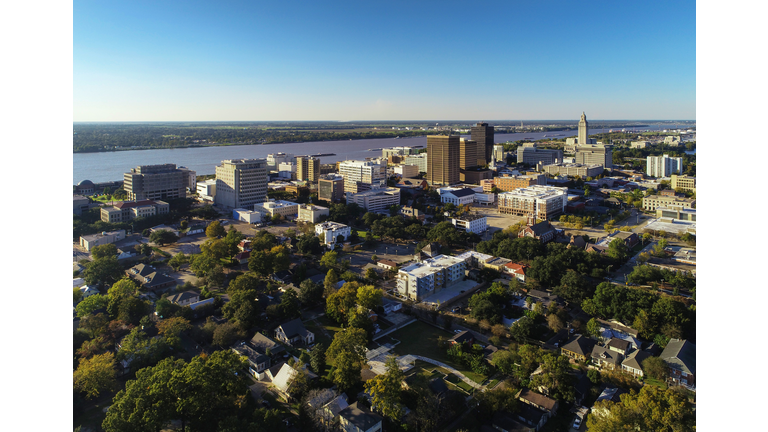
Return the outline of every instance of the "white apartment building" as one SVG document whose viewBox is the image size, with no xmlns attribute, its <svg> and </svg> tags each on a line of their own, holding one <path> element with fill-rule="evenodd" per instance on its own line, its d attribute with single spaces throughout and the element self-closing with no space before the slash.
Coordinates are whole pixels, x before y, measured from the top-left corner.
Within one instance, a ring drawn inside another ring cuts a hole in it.
<svg viewBox="0 0 768 432">
<path fill-rule="evenodd" d="M 297 167 L 296 163 L 290 162 L 280 162 L 277 169 L 278 171 L 278 178 L 286 180 L 297 180 Z"/>
<path fill-rule="evenodd" d="M 459 230 L 480 234 L 484 233 L 487 229 L 487 216 L 476 214 L 465 214 L 451 219 L 452 224 Z"/>
<path fill-rule="evenodd" d="M 386 186 L 387 169 L 386 162 L 348 160 L 339 163 L 339 173 L 344 177 L 344 193 L 350 192 L 355 193 L 370 189 L 374 186 Z"/>
<path fill-rule="evenodd" d="M 300 204 L 298 211 L 298 220 L 307 222 L 316 223 L 319 221 L 320 217 L 329 215 L 329 208 L 324 207 L 316 205 L 308 204 Z"/>
<path fill-rule="evenodd" d="M 535 185 L 525 188 L 521 188 L 510 192 L 506 192 L 498 194 L 498 212 L 522 216 L 535 215 L 537 219 L 550 219 L 565 212 L 565 208 L 567 204 L 567 188 L 563 187 L 558 187 Z"/>
<path fill-rule="evenodd" d="M 347 193 L 347 204 L 354 203 L 369 212 L 386 212 L 393 205 L 400 205 L 400 189 L 387 187 L 385 188 L 376 188 L 366 191 L 355 193 Z"/>
<path fill-rule="evenodd" d="M 235 159 L 222 161 L 221 165 L 216 167 L 216 194 L 214 200 L 215 204 L 229 209 L 240 208 L 252 208 L 254 204 L 261 203 L 267 200 L 267 184 L 268 180 L 266 159 Z"/>
<path fill-rule="evenodd" d="M 197 185 L 196 190 L 200 200 L 203 201 L 213 201 L 216 193 L 216 179 L 211 179 L 202 182 L 198 182 Z"/>
<path fill-rule="evenodd" d="M 650 147 L 652 142 L 648 141 L 634 141 L 630 143 L 630 148 L 641 148 L 639 149 Z"/>
<path fill-rule="evenodd" d="M 254 211 L 261 213 L 262 217 L 267 216 L 274 217 L 275 214 L 279 214 L 285 218 L 297 215 L 299 208 L 299 204 L 293 202 L 281 200 L 270 200 L 263 203 L 257 204 L 254 205 Z"/>
<path fill-rule="evenodd" d="M 670 157 L 666 153 L 662 156 L 647 156 L 647 165 L 646 174 L 653 177 L 668 177 L 672 174 L 678 174 L 683 172 L 683 161 L 682 157 Z"/>
<path fill-rule="evenodd" d="M 400 164 L 402 165 L 396 165 L 393 169 L 394 173 L 399 175 L 405 178 L 412 178 L 418 176 L 419 172 L 419 167 L 415 165 L 406 165 Z"/>
<path fill-rule="evenodd" d="M 423 152 L 422 154 L 405 156 L 406 157 L 403 163 L 407 165 L 414 165 L 418 167 L 418 171 L 426 173 L 428 165 L 427 154 Z"/>
<path fill-rule="evenodd" d="M 334 222 L 324 222 L 315 225 L 315 232 L 321 238 L 321 243 L 326 245 L 330 249 L 334 249 L 338 236 L 343 236 L 344 240 L 348 239 L 351 234 L 351 228 L 346 225 Z"/>
<path fill-rule="evenodd" d="M 450 256 L 438 255 L 438 256 L 401 268 L 397 275 L 397 290 L 400 295 L 414 301 L 420 301 L 424 298 L 445 287 L 450 286 L 463 279 L 465 275 L 466 264 L 465 260 Z"/>
</svg>

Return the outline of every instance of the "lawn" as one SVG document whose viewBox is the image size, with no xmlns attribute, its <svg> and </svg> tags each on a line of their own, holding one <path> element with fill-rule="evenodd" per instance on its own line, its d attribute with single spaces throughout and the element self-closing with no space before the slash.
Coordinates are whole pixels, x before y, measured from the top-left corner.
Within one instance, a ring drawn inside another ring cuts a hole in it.
<svg viewBox="0 0 768 432">
<path fill-rule="evenodd" d="M 656 386 L 662 389 L 662 390 L 667 388 L 667 384 L 663 381 L 648 377 L 644 378 L 644 383 L 647 385 L 651 385 Z"/>
<path fill-rule="evenodd" d="M 400 341 L 400 344 L 396 345 L 394 351 L 400 355 L 405 355 L 410 354 L 423 356 L 446 364 L 454 368 L 459 371 L 470 379 L 478 383 L 482 383 L 486 378 L 485 376 L 476 374 L 464 367 L 457 364 L 450 359 L 447 354 L 447 349 L 438 346 L 438 338 L 442 336 L 444 341 L 450 338 L 454 335 L 447 331 L 442 330 L 420 321 L 417 321 L 389 334 L 392 338 Z"/>
<path fill-rule="evenodd" d="M 450 374 L 444 379 L 448 382 L 460 388 L 468 394 L 472 393 L 473 389 L 472 387 L 463 381 L 457 376 L 453 374 Z"/>
</svg>

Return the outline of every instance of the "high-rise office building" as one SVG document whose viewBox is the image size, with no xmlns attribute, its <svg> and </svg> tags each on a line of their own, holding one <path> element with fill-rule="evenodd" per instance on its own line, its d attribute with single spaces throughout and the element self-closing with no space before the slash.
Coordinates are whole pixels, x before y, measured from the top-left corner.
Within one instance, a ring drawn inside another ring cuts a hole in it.
<svg viewBox="0 0 768 432">
<path fill-rule="evenodd" d="M 404 164 L 409 165 L 414 165 L 418 167 L 419 172 L 424 172 L 425 174 L 428 170 L 428 156 L 425 152 L 417 155 L 410 155 L 405 157 Z"/>
<path fill-rule="evenodd" d="M 216 188 L 215 203 L 230 209 L 238 208 L 253 209 L 254 204 L 265 202 L 267 197 L 267 185 L 268 181 L 267 164 L 265 159 L 236 159 L 222 161 L 221 165 L 216 167 Z"/>
<path fill-rule="evenodd" d="M 385 187 L 387 174 L 386 168 L 386 161 L 379 162 L 369 161 L 348 160 L 339 163 L 339 173 L 344 177 L 344 192 L 350 192 L 355 193 L 366 190 L 369 190 L 375 186 Z"/>
<path fill-rule="evenodd" d="M 296 174 L 297 180 L 314 182 L 315 183 L 318 181 L 320 173 L 320 159 L 311 157 L 297 157 L 297 169 Z"/>
<path fill-rule="evenodd" d="M 494 141 L 494 127 L 482 122 L 478 122 L 476 125 L 471 127 L 471 140 L 476 141 L 481 151 L 482 156 L 478 160 L 478 165 L 484 165 L 490 163 L 492 160 L 492 156 Z"/>
<path fill-rule="evenodd" d="M 493 161 L 500 162 L 505 162 L 506 160 L 504 152 L 504 146 L 501 144 L 494 144 L 493 149 Z"/>
<path fill-rule="evenodd" d="M 533 143 L 525 143 L 522 147 L 518 147 L 517 152 L 517 163 L 526 163 L 533 166 L 540 162 L 546 165 L 554 164 L 563 161 L 563 151 L 559 149 L 541 149 L 537 147 L 537 144 Z"/>
<path fill-rule="evenodd" d="M 584 145 L 580 144 L 576 146 L 575 163 L 588 165 L 595 164 L 601 165 L 606 169 L 611 169 L 613 165 L 612 160 L 612 145 L 594 144 L 586 144 Z"/>
<path fill-rule="evenodd" d="M 459 183 L 460 179 L 460 136 L 456 135 L 429 135 L 427 138 L 427 180 L 430 185 L 450 185 Z"/>
<path fill-rule="evenodd" d="M 462 137 L 460 140 L 460 161 L 459 165 L 460 169 L 470 169 L 478 166 L 478 160 L 484 157 L 484 149 L 480 147 L 479 143 L 473 140 L 466 140 Z"/>
<path fill-rule="evenodd" d="M 339 202 L 344 196 L 344 180 L 340 175 L 328 174 L 319 178 L 318 183 L 318 199 L 333 202 Z"/>
<path fill-rule="evenodd" d="M 134 201 L 139 200 L 164 200 L 182 197 L 186 197 L 186 189 L 189 183 L 189 170 L 178 169 L 175 164 L 163 164 L 159 165 L 151 165 L 139 166 L 127 173 L 124 173 L 124 188 L 128 195 L 128 199 Z"/>
</svg>

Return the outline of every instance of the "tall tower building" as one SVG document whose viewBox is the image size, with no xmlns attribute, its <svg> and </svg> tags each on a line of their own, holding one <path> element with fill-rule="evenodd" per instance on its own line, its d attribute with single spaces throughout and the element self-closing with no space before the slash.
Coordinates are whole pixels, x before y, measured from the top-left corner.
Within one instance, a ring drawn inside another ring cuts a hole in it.
<svg viewBox="0 0 768 432">
<path fill-rule="evenodd" d="M 189 184 L 190 171 L 186 169 L 178 169 L 175 164 L 162 164 L 160 165 L 151 165 L 139 166 L 127 173 L 124 173 L 124 188 L 127 193 L 129 200 L 163 200 L 177 198 L 186 196 L 186 189 Z"/>
<path fill-rule="evenodd" d="M 320 161 L 318 158 L 308 157 L 301 157 L 297 158 L 297 180 L 308 181 L 317 183 L 320 173 Z"/>
<path fill-rule="evenodd" d="M 646 175 L 653 177 L 666 177 L 675 174 L 683 173 L 683 157 L 670 157 L 666 153 L 662 156 L 648 156 L 647 158 Z"/>
<path fill-rule="evenodd" d="M 221 165 L 216 167 L 216 189 L 215 204 L 223 206 L 230 209 L 241 208 L 253 210 L 254 204 L 266 202 L 268 176 L 266 159 L 236 159 L 222 161 Z"/>
<path fill-rule="evenodd" d="M 466 140 L 463 138 L 460 139 L 460 160 L 459 165 L 460 169 L 469 169 L 474 168 L 478 165 L 478 161 L 484 157 L 484 149 L 480 147 L 479 143 L 473 140 Z"/>
<path fill-rule="evenodd" d="M 456 135 L 431 135 L 427 137 L 427 180 L 430 185 L 449 185 L 458 183 L 460 179 L 460 136 Z"/>
<path fill-rule="evenodd" d="M 582 145 L 590 143 L 588 137 L 588 123 L 586 119 L 585 113 L 583 112 L 580 119 L 578 126 L 578 144 L 582 144 Z"/>
<path fill-rule="evenodd" d="M 482 122 L 478 122 L 476 125 L 471 127 L 471 140 L 478 142 L 478 148 L 482 150 L 480 153 L 481 155 L 478 161 L 478 165 L 484 165 L 491 162 L 494 142 L 494 127 Z"/>
</svg>

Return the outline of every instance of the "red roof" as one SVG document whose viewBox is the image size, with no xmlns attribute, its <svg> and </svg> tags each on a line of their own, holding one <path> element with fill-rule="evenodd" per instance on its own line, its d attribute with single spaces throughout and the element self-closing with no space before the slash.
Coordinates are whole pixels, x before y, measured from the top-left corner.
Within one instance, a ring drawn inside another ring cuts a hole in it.
<svg viewBox="0 0 768 432">
<path fill-rule="evenodd" d="M 238 260 L 247 259 L 250 257 L 251 251 L 243 251 L 245 252 L 241 252 L 236 255 L 235 254 L 235 259 Z"/>
<path fill-rule="evenodd" d="M 505 264 L 504 266 L 510 269 L 512 273 L 518 274 L 525 275 L 525 270 L 528 266 L 523 265 L 512 262 Z"/>
</svg>

